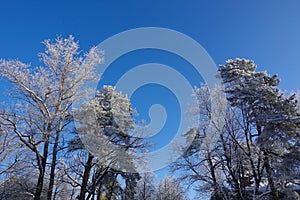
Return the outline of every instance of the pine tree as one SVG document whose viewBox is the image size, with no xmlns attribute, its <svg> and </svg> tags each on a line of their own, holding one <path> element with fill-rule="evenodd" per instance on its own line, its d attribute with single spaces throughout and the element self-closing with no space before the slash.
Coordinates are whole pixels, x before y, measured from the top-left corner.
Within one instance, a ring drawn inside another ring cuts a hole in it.
<svg viewBox="0 0 300 200">
<path fill-rule="evenodd" d="M 249 137 L 257 137 L 256 141 L 260 148 L 264 156 L 264 166 L 272 193 L 274 199 L 278 199 L 277 182 L 274 180 L 275 166 L 272 162 L 272 159 L 287 159 L 287 155 L 297 148 L 299 140 L 299 136 L 298 132 L 300 127 L 299 112 L 297 108 L 297 103 L 294 95 L 287 97 L 277 88 L 280 81 L 277 75 L 271 76 L 265 72 L 256 72 L 256 66 L 253 61 L 244 59 L 228 60 L 226 65 L 221 65 L 219 69 L 220 77 L 223 82 L 227 96 L 227 98 L 231 105 L 240 109 L 249 117 L 249 120 L 256 129 L 256 131 Z"/>
</svg>

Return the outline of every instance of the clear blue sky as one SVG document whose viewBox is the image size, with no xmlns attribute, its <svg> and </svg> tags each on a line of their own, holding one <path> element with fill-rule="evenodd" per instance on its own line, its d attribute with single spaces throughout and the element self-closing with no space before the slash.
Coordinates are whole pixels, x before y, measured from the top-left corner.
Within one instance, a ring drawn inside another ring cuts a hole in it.
<svg viewBox="0 0 300 200">
<path fill-rule="evenodd" d="M 282 80 L 282 89 L 298 89 L 300 84 L 299 74 L 300 40 L 300 4 L 299 0 L 279 1 L 270 0 L 258 1 L 241 1 L 237 0 L 225 1 L 192 0 L 188 1 L 168 0 L 160 1 L 156 0 L 148 1 L 106 1 L 100 0 L 78 1 L 74 0 L 66 1 L 23 1 L 12 0 L 1 2 L 0 7 L 0 58 L 18 58 L 23 61 L 34 63 L 37 59 L 36 54 L 44 49 L 40 41 L 49 38 L 54 38 L 58 35 L 67 36 L 72 33 L 79 41 L 83 50 L 87 50 L 92 46 L 96 45 L 108 37 L 125 30 L 138 27 L 153 26 L 170 28 L 184 33 L 198 41 L 208 52 L 217 64 L 223 63 L 226 59 L 238 57 L 245 57 L 255 60 L 261 70 L 267 69 L 271 73 L 278 73 Z"/>
<path fill-rule="evenodd" d="M 242 1 L 238 0 L 225 1 L 207 0 L 193 0 L 185 1 L 181 0 L 123 1 L 100 0 L 78 1 L 74 0 L 66 1 L 53 0 L 49 1 L 21 1 L 12 0 L 0 2 L 0 58 L 10 59 L 17 58 L 22 61 L 36 65 L 38 60 L 37 53 L 44 50 L 41 40 L 54 38 L 58 35 L 65 37 L 71 34 L 78 40 L 83 51 L 88 51 L 90 47 L 94 46 L 113 35 L 129 29 L 141 27 L 163 27 L 173 29 L 189 36 L 201 44 L 217 64 L 223 64 L 227 59 L 241 57 L 252 59 L 259 65 L 258 70 L 267 70 L 270 74 L 278 73 L 282 81 L 280 87 L 285 90 L 298 90 L 300 86 L 300 68 L 299 64 L 300 52 L 300 1 L 296 0 L 283 1 L 267 0 Z M 147 53 L 138 52 L 118 61 L 115 65 L 124 65 L 128 67 L 149 62 L 159 62 L 160 60 L 166 64 L 173 65 L 184 62 L 162 52 L 151 51 Z M 160 92 L 159 88 L 155 94 L 142 93 L 143 95 L 137 93 L 133 102 L 143 117 L 149 105 L 156 102 Z M 168 125 L 164 128 L 164 133 L 170 133 L 175 128 Z M 113 83 L 113 76 L 107 75 L 108 79 L 103 79 L 105 83 Z M 173 96 L 164 92 L 164 102 Z M 141 104 L 138 99 L 146 98 L 149 99 Z M 158 144 L 163 145 L 168 140 L 162 139 Z M 112 73 L 117 74 L 122 72 L 115 69 Z M 175 124 L 178 119 L 174 118 L 170 120 Z M 0 82 L 1 92 L 5 85 Z M 176 102 L 170 104 L 176 106 Z"/>
</svg>

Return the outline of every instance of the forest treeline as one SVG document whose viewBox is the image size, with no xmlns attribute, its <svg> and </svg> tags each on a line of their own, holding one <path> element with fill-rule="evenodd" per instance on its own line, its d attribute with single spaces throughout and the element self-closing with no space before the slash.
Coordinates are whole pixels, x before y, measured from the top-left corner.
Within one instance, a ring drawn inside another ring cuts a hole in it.
<svg viewBox="0 0 300 200">
<path fill-rule="evenodd" d="M 188 188 L 195 188 L 200 200 L 203 194 L 210 194 L 212 199 L 299 199 L 300 170 L 300 138 L 299 134 L 300 122 L 299 106 L 296 94 L 289 95 L 278 89 L 279 79 L 276 75 L 272 76 L 265 72 L 256 72 L 256 66 L 253 61 L 245 59 L 228 60 L 225 65 L 220 65 L 217 75 L 223 84 L 211 88 L 203 85 L 194 88 L 193 95 L 196 104 L 187 111 L 195 125 L 183 135 L 192 142 L 188 149 L 176 148 L 183 156 L 170 165 L 170 172 L 176 172 L 177 177 L 165 177 L 156 182 L 154 173 L 148 170 L 147 161 L 142 159 L 142 155 L 150 144 L 139 136 L 145 133 L 142 125 L 138 125 L 134 117 L 136 112 L 126 94 L 119 92 L 112 86 L 104 86 L 95 94 L 93 99 L 86 102 L 79 108 L 72 110 L 72 103 L 92 94 L 90 88 L 81 89 L 84 82 L 95 80 L 94 67 L 104 61 L 104 53 L 93 47 L 87 54 L 80 53 L 78 44 L 71 35 L 68 39 L 44 40 L 45 52 L 38 54 L 43 67 L 33 67 L 18 60 L 0 60 L 0 74 L 12 89 L 6 92 L 8 101 L 3 104 L 0 111 L 0 200 L 109 200 L 189 200 Z M 139 171 L 135 164 L 136 159 L 141 159 L 139 168 L 145 170 Z"/>
</svg>

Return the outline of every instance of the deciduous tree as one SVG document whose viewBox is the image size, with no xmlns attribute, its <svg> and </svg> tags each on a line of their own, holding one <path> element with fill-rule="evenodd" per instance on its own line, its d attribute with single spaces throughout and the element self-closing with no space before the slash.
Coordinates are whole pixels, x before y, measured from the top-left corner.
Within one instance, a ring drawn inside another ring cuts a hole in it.
<svg viewBox="0 0 300 200">
<path fill-rule="evenodd" d="M 49 184 L 47 190 L 48 194 L 46 199 L 51 200 L 55 181 L 55 172 L 61 144 L 63 144 L 63 136 L 67 131 L 68 126 L 72 119 L 70 109 L 72 102 L 85 94 L 79 94 L 78 91 L 82 83 L 94 77 L 92 73 L 95 64 L 101 62 L 103 58 L 96 48 L 92 48 L 89 53 L 83 56 L 79 56 L 79 46 L 72 36 L 66 39 L 58 38 L 54 41 L 49 40 L 43 41 L 46 49 L 40 56 L 43 66 L 39 67 L 32 67 L 17 60 L 0 60 L 0 74 L 13 84 L 14 89 L 11 95 L 15 104 L 11 110 L 7 105 L 1 113 L 0 118 L 4 121 L 3 125 L 16 135 L 18 138 L 35 156 L 34 164 L 38 170 L 38 177 L 34 197 L 35 200 L 41 199 L 42 190 L 45 189 L 44 182 L 46 174 L 49 174 Z M 45 171 L 49 169 L 49 173 Z M 86 57 L 87 59 L 83 62 Z"/>
</svg>

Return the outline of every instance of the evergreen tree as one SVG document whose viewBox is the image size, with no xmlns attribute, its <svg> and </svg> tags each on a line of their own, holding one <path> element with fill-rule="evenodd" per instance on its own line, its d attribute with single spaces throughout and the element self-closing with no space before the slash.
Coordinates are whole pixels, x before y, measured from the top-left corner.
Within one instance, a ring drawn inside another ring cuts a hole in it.
<svg viewBox="0 0 300 200">
<path fill-rule="evenodd" d="M 278 89 L 279 80 L 277 75 L 270 76 L 267 72 L 256 72 L 256 66 L 253 61 L 244 59 L 228 60 L 226 64 L 219 67 L 220 77 L 224 84 L 228 100 L 232 106 L 237 107 L 242 110 L 242 112 L 249 116 L 249 120 L 256 129 L 256 131 L 251 134 L 250 137 L 257 137 L 256 141 L 262 151 L 263 155 L 264 166 L 272 193 L 274 199 L 278 199 L 279 197 L 277 187 L 278 183 L 275 173 L 279 172 L 274 163 L 279 161 L 284 163 L 284 160 L 289 159 L 287 155 L 298 149 L 299 143 L 299 133 L 300 123 L 299 112 L 297 108 L 297 103 L 294 95 L 287 97 Z"/>
</svg>

